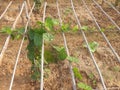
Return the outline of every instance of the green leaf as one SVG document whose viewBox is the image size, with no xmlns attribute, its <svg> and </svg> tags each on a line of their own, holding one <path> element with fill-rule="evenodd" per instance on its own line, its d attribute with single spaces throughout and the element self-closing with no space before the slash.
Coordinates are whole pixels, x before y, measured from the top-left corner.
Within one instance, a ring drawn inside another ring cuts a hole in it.
<svg viewBox="0 0 120 90">
<path fill-rule="evenodd" d="M 99 45 L 98 43 L 94 41 L 95 42 L 92 42 L 88 43 L 89 47 L 90 47 L 90 51 L 94 53 L 97 49 Z M 87 47 L 87 45 L 84 45 L 84 47 Z"/>
<path fill-rule="evenodd" d="M 66 32 L 70 30 L 70 25 L 68 24 L 62 24 L 61 28 L 63 32 Z"/>
<path fill-rule="evenodd" d="M 81 30 L 86 31 L 88 31 L 89 27 L 88 29 L 88 26 L 83 26 L 82 25 Z"/>
<path fill-rule="evenodd" d="M 43 35 L 36 33 L 34 33 L 34 42 L 35 46 L 39 47 L 42 46 Z"/>
<path fill-rule="evenodd" d="M 45 26 L 49 32 L 50 31 L 53 30 L 53 26 L 54 24 L 52 18 L 48 17 L 47 17 L 45 21 Z"/>
<path fill-rule="evenodd" d="M 53 24 L 55 25 L 59 25 L 59 20 L 55 19 L 52 19 Z"/>
<path fill-rule="evenodd" d="M 67 60 L 70 60 L 68 61 L 73 62 L 78 63 L 79 61 L 79 59 L 75 57 L 69 56 L 68 55 Z"/>
<path fill-rule="evenodd" d="M 86 90 L 91 90 L 93 89 L 89 86 L 81 82 L 80 82 L 77 84 L 78 88 Z"/>
<path fill-rule="evenodd" d="M 16 37 L 16 39 L 20 39 L 20 35 L 18 35 L 20 34 L 16 35 L 15 39 Z"/>
<path fill-rule="evenodd" d="M 64 47 L 54 46 L 52 47 L 57 51 L 58 55 L 58 59 L 61 60 L 65 60 L 67 56 L 67 55 L 66 51 Z"/>
<path fill-rule="evenodd" d="M 17 29 L 18 34 L 23 35 L 25 30 L 24 28 L 21 28 Z"/>
<path fill-rule="evenodd" d="M 80 80 L 82 80 L 82 75 L 80 73 L 78 68 L 76 67 L 74 67 L 73 70 L 75 77 L 79 79 Z"/>
<path fill-rule="evenodd" d="M 55 62 L 56 59 L 55 58 L 53 54 L 50 50 L 45 50 L 44 56 L 47 63 L 50 63 Z"/>
<path fill-rule="evenodd" d="M 34 71 L 34 72 L 31 76 L 32 79 L 34 80 L 38 80 L 39 77 L 40 79 L 40 72 L 38 71 Z"/>
<path fill-rule="evenodd" d="M 5 33 L 11 35 L 12 33 L 12 31 L 10 27 L 4 27 L 3 29 L 2 27 L 1 33 Z"/>
<path fill-rule="evenodd" d="M 58 58 L 61 60 L 65 60 L 67 56 L 67 54 L 65 48 L 61 50 L 58 54 Z"/>
<path fill-rule="evenodd" d="M 75 25 L 73 28 L 74 33 L 75 32 L 79 30 L 78 25 Z"/>
<path fill-rule="evenodd" d="M 34 31 L 33 30 L 29 30 L 28 32 L 28 36 L 30 40 L 33 40 L 34 38 Z"/>
<path fill-rule="evenodd" d="M 53 40 L 54 38 L 55 37 L 51 34 L 49 33 L 45 33 L 43 34 L 43 38 L 45 41 L 49 41 L 48 42 Z"/>
<path fill-rule="evenodd" d="M 30 59 L 33 64 L 34 62 L 34 57 L 35 59 L 34 50 L 34 44 L 32 40 L 31 43 L 30 41 L 27 47 L 28 52 L 27 55 L 29 59 L 29 61 Z"/>
<path fill-rule="evenodd" d="M 53 46 L 53 48 L 59 52 L 63 50 L 64 48 L 65 47 Z"/>
<path fill-rule="evenodd" d="M 39 21 L 37 21 L 37 24 L 40 25 L 40 26 L 44 24 L 43 22 Z"/>
<path fill-rule="evenodd" d="M 100 31 L 103 32 L 106 30 L 103 28 L 101 28 Z"/>
<path fill-rule="evenodd" d="M 87 76 L 92 80 L 94 80 L 94 75 L 95 74 L 91 73 Z"/>
</svg>

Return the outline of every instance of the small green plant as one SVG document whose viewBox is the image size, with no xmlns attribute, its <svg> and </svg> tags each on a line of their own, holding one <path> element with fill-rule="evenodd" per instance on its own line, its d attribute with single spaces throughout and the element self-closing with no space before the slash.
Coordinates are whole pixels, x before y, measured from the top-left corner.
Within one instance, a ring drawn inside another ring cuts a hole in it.
<svg viewBox="0 0 120 90">
<path fill-rule="evenodd" d="M 70 25 L 71 24 L 65 24 L 63 23 L 61 27 L 61 29 L 63 32 L 67 32 L 71 30 Z"/>
<path fill-rule="evenodd" d="M 91 90 L 93 89 L 89 86 L 81 82 L 80 82 L 77 84 L 78 88 L 85 90 Z"/>
<path fill-rule="evenodd" d="M 57 52 L 56 51 L 58 59 L 59 60 L 65 60 L 67 56 L 67 54 L 64 47 L 57 46 L 53 46 L 53 47 Z"/>
<path fill-rule="evenodd" d="M 73 32 L 77 32 L 79 29 L 78 25 L 75 25 L 72 30 Z"/>
<path fill-rule="evenodd" d="M 76 67 L 74 67 L 73 70 L 75 76 L 78 80 L 77 86 L 79 89 L 88 90 L 92 90 L 92 88 L 86 84 L 81 81 L 83 79 L 81 74 L 80 73 L 78 68 Z"/>
<path fill-rule="evenodd" d="M 13 30 L 9 27 L 3 27 L 0 32 L 1 33 L 8 34 L 6 35 L 11 35 L 12 39 L 20 39 L 21 36 L 23 36 L 24 32 L 25 29 L 23 28 L 18 28 Z"/>
<path fill-rule="evenodd" d="M 94 79 L 94 75 L 95 74 L 91 73 L 87 76 L 92 80 Z"/>
<path fill-rule="evenodd" d="M 77 79 L 82 80 L 82 75 L 80 73 L 78 68 L 76 67 L 74 67 L 73 70 L 74 74 Z"/>
<path fill-rule="evenodd" d="M 81 30 L 86 31 L 90 30 L 89 29 L 89 27 L 87 26 L 83 26 L 82 25 Z"/>
<path fill-rule="evenodd" d="M 93 73 L 90 73 L 88 76 L 91 80 L 94 86 L 95 84 L 96 86 L 96 82 L 95 77 Z"/>
<path fill-rule="evenodd" d="M 105 29 L 103 28 L 100 29 L 101 32 L 105 32 Z"/>
<path fill-rule="evenodd" d="M 99 45 L 97 42 L 94 41 L 89 43 L 88 44 L 90 48 L 90 51 L 94 53 L 97 49 Z M 86 47 L 88 46 L 84 44 L 83 46 Z"/>
<path fill-rule="evenodd" d="M 47 19 L 46 17 L 45 23 L 39 22 L 37 22 L 37 25 L 33 28 L 29 28 L 31 29 L 27 32 L 28 34 L 29 43 L 27 47 L 28 53 L 28 57 L 29 59 L 32 63 L 32 69 L 33 75 L 32 73 L 32 78 L 36 79 L 40 77 L 40 72 L 39 67 L 40 69 L 41 51 L 43 38 L 46 42 L 49 42 L 53 40 L 54 39 L 54 35 L 53 37 L 52 33 L 54 29 L 54 25 L 56 24 L 56 21 L 48 17 Z M 45 55 L 46 63 L 48 62 L 46 61 L 52 57 L 50 53 L 50 52 L 45 50 Z M 46 54 L 47 52 L 47 56 Z"/>
<path fill-rule="evenodd" d="M 75 57 L 72 56 L 68 56 L 66 59 L 71 62 L 73 62 L 78 63 L 79 61 L 79 59 Z"/>
<path fill-rule="evenodd" d="M 72 27 L 71 26 L 70 22 L 69 24 L 63 23 L 62 22 L 62 26 L 60 28 L 61 31 L 65 33 L 68 32 L 72 31 L 73 32 L 77 32 L 79 29 L 78 25 L 76 25 Z"/>
<path fill-rule="evenodd" d="M 110 30 L 108 29 L 113 29 L 117 28 L 113 25 L 108 26 L 106 29 Z"/>
<path fill-rule="evenodd" d="M 72 63 L 72 62 L 77 63 L 79 62 L 79 59 L 75 57 L 71 56 L 67 56 L 67 54 L 65 48 L 60 46 L 53 46 L 53 47 L 57 52 L 56 53 L 59 61 L 60 60 L 65 60 L 66 59 Z"/>
</svg>

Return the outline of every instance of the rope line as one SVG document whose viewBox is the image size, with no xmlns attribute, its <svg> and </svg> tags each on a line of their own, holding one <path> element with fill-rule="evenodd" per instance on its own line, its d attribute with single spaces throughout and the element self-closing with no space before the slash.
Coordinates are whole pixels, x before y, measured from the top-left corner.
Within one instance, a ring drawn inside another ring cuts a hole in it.
<svg viewBox="0 0 120 90">
<path fill-rule="evenodd" d="M 15 75 L 15 74 L 17 67 L 19 59 L 21 52 L 22 48 L 25 38 L 25 34 L 27 31 L 28 26 L 30 21 L 30 17 L 35 6 L 35 3 L 34 3 L 32 8 L 28 16 L 29 16 L 29 18 L 26 24 L 23 38 L 22 39 L 18 52 L 16 59 L 16 62 L 15 63 L 13 72 L 10 85 L 9 90 L 12 90 L 13 83 Z M 26 5 L 26 4 L 25 3 L 25 5 Z"/>
<path fill-rule="evenodd" d="M 120 14 L 120 12 L 110 3 L 106 0 L 103 1 L 105 2 L 110 6 L 119 14 Z"/>
<path fill-rule="evenodd" d="M 84 0 L 82 0 L 83 3 L 88 12 L 93 19 L 95 23 L 98 28 L 97 30 L 101 33 L 103 37 L 109 46 L 113 53 L 116 57 L 118 61 L 119 62 L 120 62 L 120 58 L 118 54 L 117 54 L 115 50 L 112 46 L 110 42 L 104 33 L 104 32 L 101 31 L 101 28 L 99 24 L 98 24 L 96 19 L 93 14 L 87 6 L 87 5 Z"/>
<path fill-rule="evenodd" d="M 95 66 L 97 70 L 100 77 L 101 82 L 103 86 L 103 89 L 106 90 L 107 90 L 106 87 L 102 74 L 96 62 L 95 57 L 94 57 L 92 52 L 91 51 L 89 46 L 88 41 L 84 32 L 83 31 L 82 29 L 81 31 L 81 27 L 82 27 L 80 22 L 77 16 L 76 12 L 74 8 L 73 1 L 71 0 L 71 4 L 74 14 L 75 17 L 81 32 L 85 41 L 89 52 Z"/>
<path fill-rule="evenodd" d="M 44 76 L 44 38 L 42 42 L 42 46 L 41 59 L 41 75 L 40 82 L 41 80 L 40 86 L 40 90 L 43 90 L 44 86 L 44 80 L 43 82 Z M 47 4 L 47 2 L 45 2 L 44 6 L 43 19 L 43 24 L 45 21 L 45 16 Z"/>
<path fill-rule="evenodd" d="M 97 7 L 101 8 L 100 9 L 108 18 L 118 29 L 120 32 L 120 28 L 111 17 L 107 14 L 99 4 L 94 0 L 92 0 L 97 6 Z"/>
<path fill-rule="evenodd" d="M 0 21 L 5 14 L 11 5 L 12 3 L 12 1 L 10 1 L 3 13 L 0 15 Z"/>
<path fill-rule="evenodd" d="M 69 61 L 69 66 L 70 72 L 72 79 L 73 90 L 76 90 L 76 85 L 75 78 L 72 68 L 73 68 L 70 62 Z M 65 32 L 62 32 L 63 40 L 64 40 L 64 44 L 67 54 L 67 56 L 71 56 L 70 55 L 67 43 L 66 37 L 64 33 Z M 57 7 L 59 19 L 60 21 L 60 25 L 62 25 L 62 21 L 59 8 L 58 1 L 58 0 L 57 0 L 56 4 L 57 2 Z"/>
<path fill-rule="evenodd" d="M 2 60 L 5 52 L 8 46 L 11 36 L 12 35 L 8 35 L 8 37 L 7 37 L 1 52 L 0 55 L 0 66 L 2 64 Z M 13 24 L 12 28 L 10 29 L 13 30 L 14 30 L 18 20 L 21 15 L 25 5 L 24 1 L 21 8 L 21 10 Z"/>
</svg>

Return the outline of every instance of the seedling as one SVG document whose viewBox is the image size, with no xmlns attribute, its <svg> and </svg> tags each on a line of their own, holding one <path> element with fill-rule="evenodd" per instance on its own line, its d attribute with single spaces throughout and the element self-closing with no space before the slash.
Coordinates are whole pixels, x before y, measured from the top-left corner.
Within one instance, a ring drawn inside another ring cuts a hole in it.
<svg viewBox="0 0 120 90">
<path fill-rule="evenodd" d="M 78 63 L 79 61 L 79 59 L 75 57 L 72 56 L 68 56 L 66 59 L 71 62 L 73 62 Z"/>
<path fill-rule="evenodd" d="M 12 39 L 20 39 L 20 37 L 24 35 L 24 30 L 26 29 L 22 28 L 18 28 L 13 30 L 9 27 L 3 27 L 1 31 L 0 32 L 1 33 L 8 34 L 6 35 L 11 35 Z"/>
<path fill-rule="evenodd" d="M 0 32 L 0 33 L 4 33 L 10 35 L 11 35 L 13 31 L 12 31 L 10 27 L 3 27 L 1 31 Z"/>
<path fill-rule="evenodd" d="M 90 48 L 90 51 L 94 53 L 97 49 L 99 45 L 97 42 L 94 41 L 89 43 L 88 44 Z M 85 47 L 87 47 L 87 45 L 82 45 Z"/>
<path fill-rule="evenodd" d="M 103 32 L 106 30 L 103 28 L 101 28 L 100 31 Z"/>
<path fill-rule="evenodd" d="M 78 88 L 85 90 L 91 90 L 93 89 L 89 86 L 81 82 L 80 82 L 77 84 Z"/>
<path fill-rule="evenodd" d="M 67 54 L 64 47 L 57 46 L 53 46 L 53 47 L 57 52 L 58 61 L 59 60 L 65 60 L 67 58 Z"/>
<path fill-rule="evenodd" d="M 74 67 L 73 70 L 75 76 L 78 80 L 82 80 L 82 75 L 80 73 L 78 68 L 76 67 Z"/>
<path fill-rule="evenodd" d="M 71 29 L 69 24 L 62 24 L 61 29 L 63 32 L 67 32 L 71 30 Z"/>
<path fill-rule="evenodd" d="M 79 29 L 78 25 L 75 25 L 72 30 L 74 31 L 72 32 L 77 32 Z"/>
<path fill-rule="evenodd" d="M 115 26 L 111 25 L 112 26 L 109 26 L 105 29 L 115 29 Z"/>
<path fill-rule="evenodd" d="M 83 26 L 82 25 L 81 30 L 86 31 L 90 30 L 89 29 L 89 27 L 87 26 Z"/>
<path fill-rule="evenodd" d="M 94 86 L 95 84 L 96 86 L 96 82 L 95 77 L 93 73 L 90 73 L 88 76 L 91 80 Z"/>
<path fill-rule="evenodd" d="M 92 90 L 92 88 L 86 84 L 82 82 L 81 83 L 82 77 L 82 75 L 80 73 L 78 68 L 76 67 L 72 69 L 74 70 L 73 71 L 75 76 L 79 81 L 77 84 L 77 85 L 79 89 L 88 90 Z"/>
</svg>

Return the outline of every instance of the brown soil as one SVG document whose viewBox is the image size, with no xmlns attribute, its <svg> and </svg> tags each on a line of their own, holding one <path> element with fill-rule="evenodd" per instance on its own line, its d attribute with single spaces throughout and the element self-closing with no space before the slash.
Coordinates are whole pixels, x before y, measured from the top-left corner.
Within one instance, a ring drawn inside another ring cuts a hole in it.
<svg viewBox="0 0 120 90">
<path fill-rule="evenodd" d="M 99 46 L 94 54 L 97 63 L 102 73 L 107 88 L 115 88 L 110 90 L 120 90 L 120 64 L 105 41 L 103 37 L 99 32 L 95 31 L 96 32 L 85 32 L 87 39 L 89 42 L 94 41 L 98 42 Z M 71 63 L 73 67 L 78 67 L 80 72 L 83 77 L 82 83 L 83 82 L 94 88 L 92 89 L 102 90 L 102 87 L 100 79 L 98 74 L 93 63 L 89 53 L 87 49 L 82 46 L 85 42 L 80 32 L 76 32 L 78 33 L 65 33 L 66 37 L 68 46 L 69 47 L 70 55 L 77 57 L 80 60 L 78 64 Z M 50 71 L 48 76 L 44 78 L 44 90 L 72 90 L 72 83 L 68 65 L 69 65 L 67 60 L 63 61 L 60 61 L 56 63 L 52 63 L 47 66 L 48 68 L 49 66 Z M 31 74 L 31 64 L 27 57 L 27 53 L 26 48 L 28 42 L 26 41 L 25 41 L 23 46 L 17 67 L 16 73 L 15 75 L 14 84 L 12 90 L 39 90 L 40 83 L 38 82 L 33 82 L 30 76 Z M 8 48 L 5 53 L 2 64 L 0 67 L 0 90 L 8 90 L 10 85 L 11 78 L 16 58 L 19 48 L 21 40 L 10 40 L 8 47 Z M 63 22 L 68 22 L 73 24 L 71 25 L 75 25 L 77 24 L 73 13 L 71 7 L 70 0 L 59 0 L 61 16 L 62 16 Z M 5 15 L 0 21 L 0 28 L 4 27 L 5 26 L 9 26 L 11 27 L 16 17 L 19 12 L 18 5 L 19 5 L 23 2 L 16 2 L 18 1 L 14 2 L 8 11 Z M 76 11 L 81 23 L 81 25 L 87 25 L 91 27 L 96 27 L 93 20 L 87 12 L 86 12 L 84 7 L 82 3 L 80 2 L 75 1 L 75 7 Z M 116 28 L 109 29 L 105 32 L 105 34 L 109 40 L 115 50 L 118 54 L 120 57 L 120 32 L 116 30 L 118 29 Z M 105 16 L 93 3 L 89 2 L 88 2 L 89 7 L 95 16 L 99 24 L 102 28 L 106 28 L 109 26 L 114 26 Z M 53 18 L 58 18 L 56 4 L 54 0 L 50 1 L 48 0 L 48 5 L 46 13 L 46 16 L 55 17 Z M 112 13 L 117 13 L 106 5 L 104 6 L 103 6 L 105 10 L 113 19 L 120 27 L 120 15 Z M 57 34 L 54 39 L 53 44 L 58 45 L 64 45 L 63 38 L 61 34 Z M 41 20 L 42 20 L 42 11 L 39 13 L 33 13 L 32 22 L 30 23 L 35 24 L 36 21 Z M 0 34 L 0 50 L 1 50 L 7 36 L 7 35 Z M 0 6 L 0 16 L 1 14 L 8 3 L 9 2 L 1 1 Z M 22 18 L 20 18 L 17 24 L 16 28 L 26 26 L 24 25 L 26 24 L 22 22 Z M 91 74 L 95 76 L 94 77 L 93 79 L 89 79 Z M 23 16 L 25 23 L 26 19 L 23 12 Z M 67 9 L 71 9 L 70 10 L 67 14 L 66 11 Z M 75 82 L 78 82 L 77 78 Z M 114 89 L 117 88 L 119 89 Z"/>
</svg>

